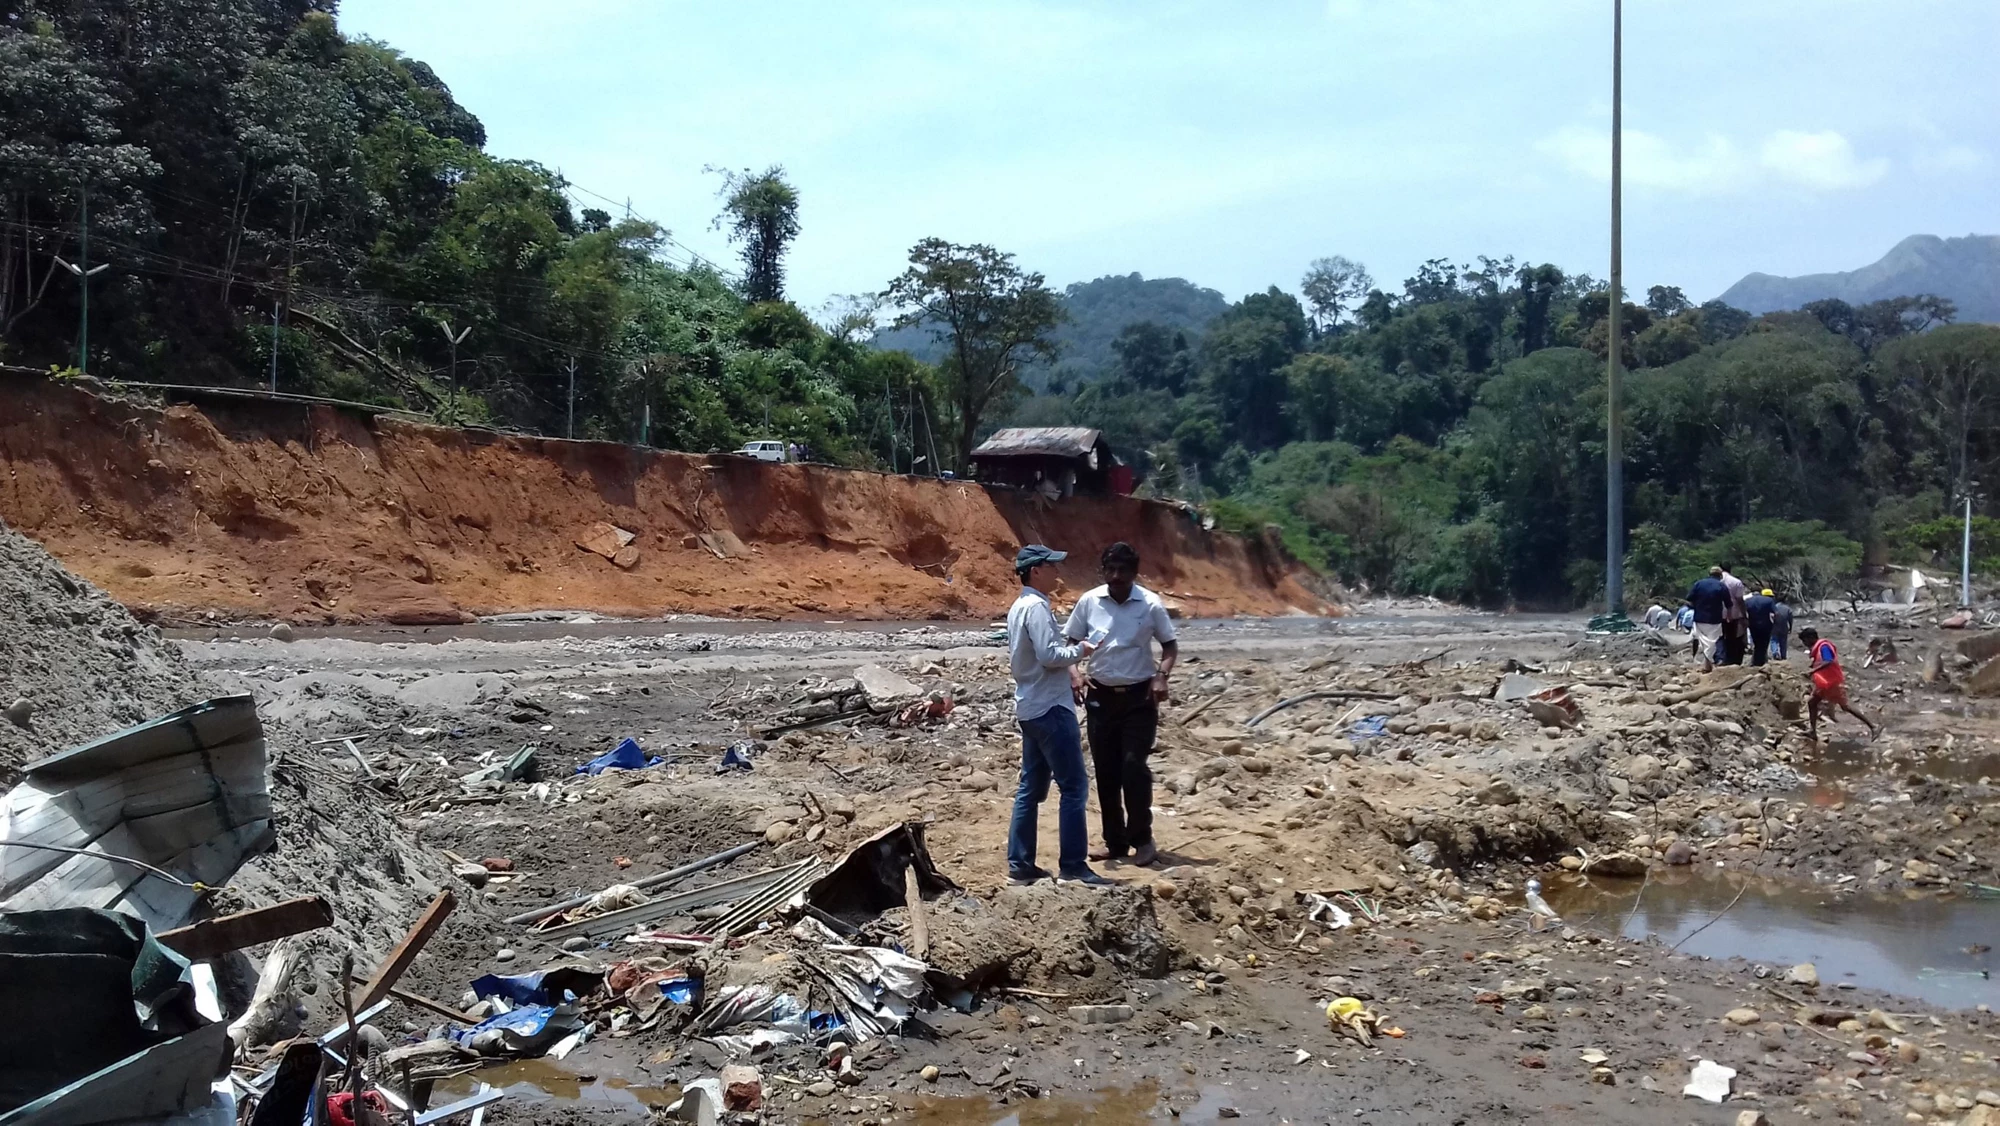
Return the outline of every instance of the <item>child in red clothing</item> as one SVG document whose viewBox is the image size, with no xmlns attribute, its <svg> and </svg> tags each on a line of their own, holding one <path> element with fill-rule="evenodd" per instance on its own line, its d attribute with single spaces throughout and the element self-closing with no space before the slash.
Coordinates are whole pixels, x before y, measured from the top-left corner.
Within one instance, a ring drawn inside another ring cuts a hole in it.
<svg viewBox="0 0 2000 1126">
<path fill-rule="evenodd" d="M 1817 724 L 1823 702 L 1831 707 L 1836 707 L 1859 719 L 1869 728 L 1871 741 L 1879 732 L 1877 724 L 1851 706 L 1846 692 L 1844 672 L 1839 662 L 1837 651 L 1830 641 L 1822 640 L 1815 629 L 1809 627 L 1800 631 L 1799 636 L 1808 649 L 1812 687 L 1808 702 L 1810 739 L 1817 743 Z"/>
</svg>

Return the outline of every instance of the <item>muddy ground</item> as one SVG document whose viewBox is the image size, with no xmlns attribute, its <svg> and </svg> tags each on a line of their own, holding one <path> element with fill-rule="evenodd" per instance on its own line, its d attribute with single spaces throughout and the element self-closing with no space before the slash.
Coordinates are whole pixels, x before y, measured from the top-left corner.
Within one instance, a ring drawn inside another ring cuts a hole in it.
<svg viewBox="0 0 2000 1126">
<path fill-rule="evenodd" d="M 1700 674 L 1685 655 L 1634 638 L 1582 639 L 1579 620 L 1404 610 L 1342 619 L 1190 624 L 1157 758 L 1159 866 L 1105 866 L 1118 889 L 1005 888 L 1003 849 L 1017 753 L 1000 650 L 974 628 L 933 625 L 842 630 L 598 624 L 511 640 L 505 628 L 296 639 L 186 634 L 179 647 L 214 682 L 253 691 L 290 742 L 278 765 L 392 811 L 408 832 L 407 856 L 351 858 L 357 870 L 443 870 L 446 853 L 513 860 L 516 873 L 474 889 L 408 978 L 411 987 L 454 1003 L 474 976 L 555 962 L 565 953 L 502 917 L 750 840 L 775 842 L 713 873 L 724 877 L 845 848 L 898 821 L 924 821 L 938 867 L 967 891 L 928 905 L 934 964 L 985 982 L 973 1012 L 942 1009 L 858 1052 L 857 1084 L 833 1087 L 816 1051 L 793 1047 L 761 1060 L 772 1121 L 1064 1122 L 1226 1118 L 1298 1122 L 1735 1122 L 1745 1110 L 1793 1120 L 1980 1122 L 2000 1085 L 1984 943 L 1939 947 L 1940 937 L 2000 933 L 2000 903 L 1978 900 L 1973 885 L 2000 885 L 2000 813 L 1990 781 L 2000 714 L 1924 673 L 1922 656 L 1952 637 L 1913 619 L 1820 622 L 1849 655 L 1855 702 L 1888 725 L 1873 744 L 1847 719 L 1815 748 L 1789 714 L 1805 690 L 1801 662 Z M 659 1029 L 591 1041 L 564 1061 L 515 1064 L 475 1076 L 516 1092 L 491 1122 L 634 1122 L 728 1060 L 722 1049 Z M 751 773 L 715 774 L 721 749 L 811 708 L 795 702 L 873 661 L 956 703 L 950 716 L 908 728 L 841 722 L 764 741 Z M 1491 697 L 1508 670 L 1569 691 L 1581 718 L 1553 727 Z M 683 761 L 590 780 L 570 772 L 626 735 Z M 533 742 L 550 789 L 512 782 L 467 792 L 459 777 Z M 1327 1001 L 1355 996 L 1400 1035 L 1362 1044 L 1329 1028 Z M 1736 1068 L 1731 1101 L 1714 1107 L 1681 1094 L 1699 1058 Z M 1347 928 L 1307 919 L 1306 893 L 1351 893 Z M 1129 1022 L 1080 1026 L 1067 1010 L 1075 1003 L 1130 1003 Z M 1564 919 L 1531 929 L 1521 886 L 1533 876 Z M 1857 659 L 1875 635 L 1898 638 L 1904 662 L 1862 669 Z M 373 787 L 341 746 L 305 747 L 303 739 L 360 733 Z M 1313 690 L 1348 693 L 1284 710 L 1252 728 L 1245 721 L 1278 699 Z M 753 938 L 738 960 L 782 964 L 782 938 Z M 402 1012 L 403 1034 L 419 1036 L 436 1018 Z M 1053 798 L 1041 818 L 1045 855 L 1055 842 Z M 900 908 L 878 925 L 903 934 Z"/>
</svg>

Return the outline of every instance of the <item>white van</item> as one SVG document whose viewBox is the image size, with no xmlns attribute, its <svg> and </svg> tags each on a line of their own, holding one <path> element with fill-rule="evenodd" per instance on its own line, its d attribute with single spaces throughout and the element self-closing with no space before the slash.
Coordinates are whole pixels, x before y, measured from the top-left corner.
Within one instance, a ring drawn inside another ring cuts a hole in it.
<svg viewBox="0 0 2000 1126">
<path fill-rule="evenodd" d="M 739 455 L 772 462 L 783 462 L 787 460 L 786 443 L 768 439 L 767 441 L 750 441 L 734 453 Z"/>
</svg>

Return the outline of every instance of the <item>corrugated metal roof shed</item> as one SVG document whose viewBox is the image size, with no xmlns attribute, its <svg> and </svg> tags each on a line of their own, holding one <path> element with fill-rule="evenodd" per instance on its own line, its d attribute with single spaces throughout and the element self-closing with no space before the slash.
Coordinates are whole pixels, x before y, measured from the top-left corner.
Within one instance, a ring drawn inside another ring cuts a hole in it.
<svg viewBox="0 0 2000 1126">
<path fill-rule="evenodd" d="M 1087 457 L 1103 439 L 1099 430 L 1079 427 L 1040 427 L 1036 428 L 1011 428 L 999 430 L 972 452 L 972 458 L 1019 456 Z"/>
</svg>

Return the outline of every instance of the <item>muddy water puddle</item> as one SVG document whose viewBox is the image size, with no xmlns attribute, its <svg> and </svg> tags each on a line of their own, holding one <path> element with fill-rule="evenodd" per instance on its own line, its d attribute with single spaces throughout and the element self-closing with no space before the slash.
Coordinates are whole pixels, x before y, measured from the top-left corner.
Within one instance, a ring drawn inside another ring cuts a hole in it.
<svg viewBox="0 0 2000 1126">
<path fill-rule="evenodd" d="M 453 1099 L 474 1093 L 482 1082 L 507 1093 L 511 1100 L 528 1103 L 566 1103 L 631 1110 L 643 1113 L 668 1106 L 680 1098 L 679 1088 L 650 1086 L 615 1076 L 588 1076 L 568 1069 L 561 1063 L 546 1059 L 523 1059 L 487 1068 L 437 1084 L 439 1093 L 432 1103 L 439 1106 L 447 1095 Z"/>
<path fill-rule="evenodd" d="M 1643 881 L 1565 876 L 1551 880 L 1544 897 L 1569 925 L 1637 938 L 1652 936 L 1687 953 L 1720 959 L 1739 957 L 1777 967 L 1813 962 L 1826 991 L 1843 982 L 1915 997 L 1942 1006 L 1958 1008 L 2000 1003 L 2000 981 L 1986 975 L 2000 967 L 1989 947 L 2000 938 L 2000 901 L 1925 893 L 1840 892 L 1803 886 L 1795 882 L 1693 871 L 1660 872 Z"/>
<path fill-rule="evenodd" d="M 1944 746 L 1912 748 L 1847 736 L 1832 736 L 1816 751 L 1800 757 L 1793 765 L 1812 782 L 1791 797 L 1824 806 L 1858 797 L 1894 792 L 1912 777 L 1926 776 L 1949 782 L 1983 784 L 2000 779 L 2000 752 L 1987 750 L 1985 744 L 1968 742 L 1964 747 Z"/>
</svg>

